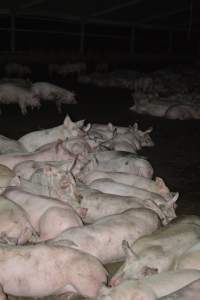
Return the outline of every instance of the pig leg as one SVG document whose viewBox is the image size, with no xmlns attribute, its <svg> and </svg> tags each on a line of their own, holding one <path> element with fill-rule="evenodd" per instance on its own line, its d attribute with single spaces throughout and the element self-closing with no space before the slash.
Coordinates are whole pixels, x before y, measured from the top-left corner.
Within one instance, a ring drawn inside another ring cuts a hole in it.
<svg viewBox="0 0 200 300">
<path fill-rule="evenodd" d="M 27 112 L 27 108 L 25 104 L 21 102 L 19 102 L 19 105 L 22 113 L 24 116 Z"/>
<path fill-rule="evenodd" d="M 39 236 L 37 232 L 32 228 L 32 230 L 30 227 L 26 227 L 21 233 L 18 239 L 17 244 L 25 244 L 27 241 L 32 242 L 33 242 L 37 241 Z"/>
<path fill-rule="evenodd" d="M 8 299 L 7 295 L 3 292 L 3 289 L 1 285 L 0 287 L 0 300 L 7 300 Z"/>
<path fill-rule="evenodd" d="M 78 224 L 78 220 L 74 216 L 70 217 L 70 213 L 69 210 L 61 208 L 55 207 L 49 209 L 44 213 L 40 219 L 39 224 L 40 239 L 42 240 L 46 240 L 52 238 L 56 236 L 61 232 L 66 229 L 72 227 L 80 226 L 81 224 L 82 223 Z"/>
</svg>

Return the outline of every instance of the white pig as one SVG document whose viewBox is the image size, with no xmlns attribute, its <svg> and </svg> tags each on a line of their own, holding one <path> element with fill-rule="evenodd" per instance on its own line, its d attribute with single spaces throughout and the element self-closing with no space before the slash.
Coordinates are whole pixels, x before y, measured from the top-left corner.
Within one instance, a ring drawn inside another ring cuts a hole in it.
<svg viewBox="0 0 200 300">
<path fill-rule="evenodd" d="M 52 238 L 56 236 L 64 230 L 73 227 L 82 226 L 83 224 L 80 218 L 71 206 L 56 199 L 43 196 L 40 196 L 25 192 L 19 188 L 8 188 L 3 195 L 17 204 L 21 207 L 27 212 L 29 220 L 35 230 L 39 235 L 39 240 L 46 240 Z"/>
<path fill-rule="evenodd" d="M 98 300 L 122 300 L 120 299 L 126 300 L 130 299 L 137 300 L 155 300 L 160 298 L 171 294 L 193 282 L 200 279 L 200 272 L 196 270 L 182 270 L 180 271 L 173 271 L 163 272 L 159 274 L 153 275 L 149 277 L 138 280 L 125 280 L 119 285 L 113 288 L 102 287 L 99 292 Z"/>
<path fill-rule="evenodd" d="M 41 146 L 58 140 L 59 139 L 64 140 L 68 137 L 75 136 L 81 136 L 85 134 L 85 132 L 80 128 L 83 126 L 84 120 L 79 121 L 77 122 L 73 122 L 69 116 L 67 115 L 64 120 L 62 125 L 53 128 L 36 131 L 27 134 L 21 137 L 18 141 L 23 145 L 26 150 L 30 152 L 34 151 Z"/>
<path fill-rule="evenodd" d="M 41 100 L 51 101 L 55 101 L 58 111 L 61 112 L 61 105 L 62 103 L 67 104 L 77 104 L 77 102 L 75 98 L 75 94 L 65 89 L 55 85 L 51 83 L 45 82 L 37 82 L 32 85 L 32 93 Z"/>
<path fill-rule="evenodd" d="M 38 97 L 34 95 L 33 94 L 30 90 L 20 87 L 10 83 L 2 83 L 4 84 L 0 84 L 0 104 L 10 104 L 17 103 L 19 106 L 23 115 L 27 114 L 27 107 L 29 106 L 32 108 L 39 108 L 40 106 L 40 101 Z"/>
<path fill-rule="evenodd" d="M 160 227 L 160 221 L 156 213 L 148 209 L 142 208 L 136 209 L 131 209 L 124 212 L 123 213 L 105 217 L 99 220 L 92 224 L 66 230 L 55 238 L 49 241 L 48 243 L 53 244 L 65 244 L 65 241 L 69 241 L 72 242 L 72 247 L 83 251 L 93 255 L 99 259 L 104 263 L 108 263 L 116 261 L 124 260 L 124 254 L 121 247 L 122 240 L 126 238 L 129 241 L 135 240 L 144 235 L 151 233 Z"/>
<path fill-rule="evenodd" d="M 107 272 L 99 261 L 94 257 L 86 253 L 68 247 L 54 246 L 50 246 L 39 243 L 41 244 L 15 247 L 0 245 L 0 265 L 1 273 L 0 277 L 1 299 L 5 299 L 7 294 L 9 295 L 22 297 L 41 298 L 47 296 L 55 295 L 56 296 L 66 294 L 66 296 L 77 294 L 86 297 L 96 297 L 99 289 L 107 280 Z"/>
</svg>

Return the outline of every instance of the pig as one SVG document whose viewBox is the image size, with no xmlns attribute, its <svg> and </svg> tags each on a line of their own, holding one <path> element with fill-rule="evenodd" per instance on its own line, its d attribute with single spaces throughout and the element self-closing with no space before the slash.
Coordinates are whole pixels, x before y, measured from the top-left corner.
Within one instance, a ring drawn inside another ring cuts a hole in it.
<svg viewBox="0 0 200 300">
<path fill-rule="evenodd" d="M 169 200 L 167 203 L 164 199 L 162 203 L 157 203 L 151 199 L 147 199 L 145 200 L 134 197 L 121 196 L 112 194 L 103 193 L 97 190 L 88 188 L 84 186 L 73 186 L 72 184 L 70 192 L 67 197 L 67 193 L 64 189 L 59 198 L 60 200 L 68 202 L 75 210 L 79 207 L 87 209 L 87 213 L 84 219 L 84 222 L 91 223 L 103 217 L 110 215 L 122 213 L 122 212 L 131 208 L 139 208 L 144 207 L 152 210 L 157 213 L 162 223 L 162 224 L 166 225 L 173 217 L 175 213 L 173 208 L 171 208 L 172 205 Z"/>
<path fill-rule="evenodd" d="M 200 279 L 200 271 L 194 270 L 181 270 L 179 271 L 173 271 L 163 272 L 159 274 L 155 274 L 149 277 L 138 280 L 124 280 L 120 285 L 110 288 L 103 286 L 99 291 L 97 299 L 100 300 L 114 300 L 123 299 L 146 300 L 154 300 L 159 299 L 162 297 L 167 296 L 175 292 Z"/>
<path fill-rule="evenodd" d="M 23 146 L 17 141 L 13 139 L 11 139 L 5 136 L 1 135 L 0 136 L 0 154 L 14 153 L 19 152 L 27 152 Z"/>
<path fill-rule="evenodd" d="M 102 179 L 99 179 L 90 184 L 89 187 L 100 191 L 106 193 L 121 196 L 126 196 L 140 198 L 138 199 L 149 201 L 155 204 L 155 206 L 159 207 L 161 211 L 165 211 L 165 216 L 166 214 L 168 218 L 162 217 L 163 224 L 165 225 L 167 224 L 176 217 L 175 208 L 175 204 L 178 198 L 179 194 L 177 192 L 176 194 L 171 196 L 167 201 L 162 197 L 160 195 L 156 194 L 140 189 L 126 185 L 120 184 L 113 181 L 108 182 L 104 180 L 100 181 Z"/>
<path fill-rule="evenodd" d="M 29 217 L 29 220 L 36 232 L 38 233 L 39 237 L 37 241 L 41 240 L 45 240 L 56 237 L 60 233 L 64 230 L 72 227 L 83 226 L 81 219 L 71 206 L 56 199 L 43 196 L 39 196 L 34 194 L 28 193 L 22 190 L 18 186 L 13 188 L 9 188 L 4 192 L 3 196 L 7 198 L 17 204 L 24 209 Z"/>
<path fill-rule="evenodd" d="M 171 223 L 148 236 L 140 238 L 132 243 L 130 248 L 129 244 L 125 241 L 121 244 L 126 254 L 126 259 L 124 263 L 114 275 L 110 281 L 110 285 L 116 285 L 125 279 L 136 279 L 141 278 L 165 271 L 170 270 L 175 270 L 176 266 L 175 262 L 177 257 L 184 253 L 200 240 L 200 218 L 193 216 L 186 216 L 171 222 Z"/>
<path fill-rule="evenodd" d="M 174 268 L 177 270 L 182 269 L 195 269 L 200 270 L 200 240 L 194 245 L 191 244 L 191 248 L 186 251 L 176 259 L 175 266 Z"/>
<path fill-rule="evenodd" d="M 200 292 L 200 279 L 197 279 L 184 287 L 176 291 L 175 292 L 161 298 L 158 299 L 160 300 L 194 300 L 198 299 Z"/>
<path fill-rule="evenodd" d="M 164 199 L 169 199 L 170 194 L 170 190 L 169 189 L 162 178 L 158 177 L 155 178 L 155 181 L 151 179 L 124 172 L 110 172 L 96 171 L 92 171 L 83 177 L 80 173 L 79 179 L 83 182 L 88 185 L 97 179 L 107 178 L 111 179 L 116 182 L 136 187 L 154 193 L 161 195 Z"/>
<path fill-rule="evenodd" d="M 122 241 L 126 237 L 128 241 L 136 240 L 141 236 L 151 233 L 160 227 L 160 220 L 156 213 L 148 209 L 143 208 L 131 209 L 124 212 L 123 213 L 105 217 L 92 224 L 70 229 L 64 231 L 55 238 L 46 242 L 49 244 L 59 244 L 64 245 L 66 240 L 72 243 L 72 247 L 96 256 L 103 264 L 123 260 L 124 258 L 124 254 L 120 245 Z"/>
<path fill-rule="evenodd" d="M 85 297 L 93 298 L 97 296 L 98 291 L 102 285 L 105 285 L 107 281 L 107 272 L 99 261 L 94 257 L 88 254 L 69 247 L 55 246 L 49 246 L 42 243 L 34 245 L 20 246 L 16 247 L 12 246 L 0 245 L 0 269 L 2 270 L 0 278 L 1 298 L 5 299 L 7 294 L 14 296 L 22 297 L 41 298 L 47 296 L 58 296 L 64 294 L 67 296 L 78 295 Z"/>
<path fill-rule="evenodd" d="M 89 143 L 85 138 L 86 137 L 68 137 L 70 138 L 66 138 L 63 142 L 63 147 L 71 153 L 75 155 L 79 155 L 83 157 L 85 157 L 89 154 L 88 153 L 92 152 L 92 149 Z M 40 151 L 42 150 L 51 148 L 52 146 L 56 145 L 57 141 L 54 142 L 50 143 L 49 143 L 42 146 L 37 149 L 38 152 L 38 150 Z"/>
<path fill-rule="evenodd" d="M 77 104 L 77 102 L 75 98 L 75 94 L 65 89 L 47 82 L 37 82 L 32 85 L 32 93 L 41 100 L 51 101 L 55 101 L 58 111 L 61 112 L 61 105 L 62 103 L 67 104 Z"/>
<path fill-rule="evenodd" d="M 15 176 L 15 174 L 12 170 L 5 166 L 0 164 L 0 193 L 1 195 L 6 188 L 8 186 L 12 184 L 12 185 L 16 183 L 17 185 L 17 181 L 15 181 L 16 174 Z"/>
<path fill-rule="evenodd" d="M 166 103 L 158 100 L 150 101 L 149 102 L 148 96 L 142 93 L 138 92 L 133 94 L 134 104 L 131 108 L 130 106 L 130 110 L 137 112 L 135 113 L 143 114 L 147 114 L 159 117 L 163 117 L 168 109 L 169 107 L 169 103 Z"/>
<path fill-rule="evenodd" d="M 37 238 L 37 234 L 28 219 L 28 216 L 26 212 L 17 204 L 3 196 L 0 196 L 0 242 L 4 243 L 15 244 L 23 244 L 31 241 L 35 238 Z"/>
<path fill-rule="evenodd" d="M 5 84 L 0 84 L 0 104 L 10 104 L 17 103 L 21 110 L 21 112 L 24 116 L 27 112 L 27 107 L 29 106 L 32 108 L 39 108 L 40 106 L 40 99 L 36 96 L 29 90 L 15 85 L 10 83 L 3 83 Z"/>
<path fill-rule="evenodd" d="M 153 193 L 148 191 L 147 190 L 121 183 L 120 183 L 108 178 L 100 178 L 102 179 L 97 179 L 92 182 L 88 185 L 91 188 L 99 190 L 102 192 L 119 195 L 122 196 L 134 196 L 143 199 L 155 199 L 155 203 L 157 200 L 158 204 L 160 200 L 161 204 L 163 201 L 163 197 L 157 193 Z M 166 199 L 167 201 L 171 201 L 174 203 L 178 198 L 179 194 L 178 193 L 172 194 L 174 193 L 169 193 L 167 197 L 166 195 Z M 173 198 L 174 200 L 174 196 L 176 200 L 172 201 Z"/>
<path fill-rule="evenodd" d="M 140 92 L 147 93 L 152 91 L 153 89 L 153 79 L 149 77 L 141 77 L 137 79 L 136 79 L 134 83 L 134 91 L 136 92 Z"/>
<path fill-rule="evenodd" d="M 103 145 L 113 150 L 118 151 L 125 151 L 135 153 L 143 147 L 150 147 L 154 146 L 154 143 L 151 138 L 149 134 L 152 130 L 152 128 L 147 129 L 146 131 L 142 131 L 138 129 L 138 124 L 136 123 L 131 127 L 122 127 L 114 126 L 110 123 L 106 126 L 108 127 L 102 125 L 92 126 L 93 131 L 89 131 L 90 136 L 91 134 L 95 137 L 105 139 L 105 141 Z M 110 139 L 106 141 L 106 137 Z M 107 134 L 110 133 L 110 136 Z"/>
<path fill-rule="evenodd" d="M 92 171 L 96 171 L 117 172 L 124 172 L 129 173 L 148 178 L 152 178 L 153 174 L 153 169 L 150 163 L 146 160 L 131 153 L 131 154 L 126 152 L 120 151 L 106 151 L 102 152 L 98 152 L 88 156 L 89 162 L 88 160 L 88 164 L 85 165 L 82 170 L 83 174 L 83 176 L 87 174 Z"/>
<path fill-rule="evenodd" d="M 57 144 L 49 149 L 41 151 L 37 151 L 30 153 L 18 153 L 4 154 L 0 155 L 0 164 L 2 164 L 12 169 L 16 166 L 15 165 L 19 164 L 20 162 L 33 160 L 38 161 L 51 161 L 64 160 L 68 160 L 72 162 L 73 164 L 75 157 L 64 148 L 62 142 L 59 141 Z"/>
<path fill-rule="evenodd" d="M 42 161 L 26 160 L 16 164 L 13 170 L 16 175 L 17 176 L 24 179 L 29 180 L 32 176 L 35 173 L 39 170 L 43 169 L 47 170 L 48 168 L 48 175 L 50 170 L 49 167 L 54 167 L 56 168 L 51 170 L 55 170 L 57 169 L 57 170 L 56 174 L 60 174 L 62 172 L 63 174 L 69 170 L 70 170 L 74 162 L 64 161 Z M 42 180 L 40 177 L 40 182 L 41 184 Z M 47 175 L 46 171 L 45 173 L 44 171 L 43 173 Z M 55 175 L 55 171 L 54 172 Z"/>
<path fill-rule="evenodd" d="M 60 65 L 57 71 L 57 73 L 63 77 L 65 77 L 70 74 L 73 74 L 79 76 L 84 73 L 85 73 L 87 68 L 86 63 L 82 62 L 78 62 L 80 63 L 67 63 L 63 65 Z"/>
<path fill-rule="evenodd" d="M 85 135 L 85 131 L 80 129 L 83 127 L 84 121 L 85 120 L 81 120 L 77 122 L 72 122 L 71 118 L 67 115 L 64 120 L 62 125 L 53 128 L 36 131 L 27 134 L 23 136 L 18 140 L 24 147 L 28 152 L 32 152 L 43 145 L 56 141 L 59 139 L 64 140 L 68 137 L 77 136 L 81 136 Z"/>
<path fill-rule="evenodd" d="M 194 119 L 200 119 L 200 105 L 193 107 L 192 106 L 187 104 L 188 105 L 181 104 L 177 104 L 169 107 L 165 113 L 165 117 L 169 119 L 177 119 L 181 120 Z"/>
<path fill-rule="evenodd" d="M 29 66 L 19 64 L 15 63 L 9 63 L 5 65 L 5 75 L 8 77 L 17 77 L 21 78 L 28 77 L 32 74 L 32 72 Z"/>
</svg>

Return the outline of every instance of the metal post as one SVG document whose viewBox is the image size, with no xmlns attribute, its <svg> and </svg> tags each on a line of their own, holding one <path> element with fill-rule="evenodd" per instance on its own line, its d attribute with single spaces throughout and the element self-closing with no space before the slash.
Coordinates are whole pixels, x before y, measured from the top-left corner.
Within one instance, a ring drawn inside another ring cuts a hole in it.
<svg viewBox="0 0 200 300">
<path fill-rule="evenodd" d="M 168 47 L 168 53 L 171 54 L 173 49 L 173 32 L 171 31 L 169 32 Z"/>
<path fill-rule="evenodd" d="M 133 55 L 135 52 L 135 28 L 133 25 L 131 29 L 130 44 L 130 55 Z"/>
<path fill-rule="evenodd" d="M 83 54 L 84 52 L 84 46 L 85 42 L 84 44 L 85 40 L 85 22 L 81 22 L 80 37 L 80 53 Z"/>
<path fill-rule="evenodd" d="M 10 26 L 10 49 L 13 54 L 15 51 L 15 16 L 14 12 L 11 12 L 11 13 L 10 17 L 11 15 L 10 21 L 11 19 Z"/>
</svg>

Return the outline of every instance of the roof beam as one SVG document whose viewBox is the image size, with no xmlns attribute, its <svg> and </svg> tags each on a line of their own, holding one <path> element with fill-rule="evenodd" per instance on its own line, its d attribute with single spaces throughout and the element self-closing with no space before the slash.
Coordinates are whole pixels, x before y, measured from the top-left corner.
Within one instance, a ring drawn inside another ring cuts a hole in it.
<svg viewBox="0 0 200 300">
<path fill-rule="evenodd" d="M 108 13 L 118 10 L 121 10 L 119 9 L 124 8 L 138 3 L 144 0 L 131 0 L 129 1 L 128 1 L 122 4 L 112 6 L 112 7 L 102 10 L 101 10 L 98 12 L 94 13 L 89 16 L 91 18 L 96 17 L 107 14 Z"/>
<path fill-rule="evenodd" d="M 21 5 L 19 8 L 21 10 L 23 10 L 34 6 L 42 3 L 46 1 L 47 0 L 34 0 L 30 1 Z"/>
<path fill-rule="evenodd" d="M 140 20 L 141 21 L 137 21 L 137 22 L 133 24 L 139 24 L 143 23 L 142 24 L 153 20 L 158 19 L 165 17 L 172 16 L 170 15 L 175 15 L 181 12 L 187 11 L 187 8 L 185 7 L 180 7 L 179 9 L 175 10 L 173 10 L 166 12 L 161 13 L 156 15 L 150 16 Z"/>
<path fill-rule="evenodd" d="M 0 9 L 0 14 L 10 14 L 10 10 L 8 9 Z"/>
</svg>

